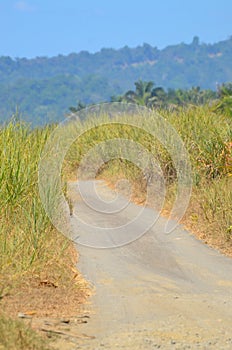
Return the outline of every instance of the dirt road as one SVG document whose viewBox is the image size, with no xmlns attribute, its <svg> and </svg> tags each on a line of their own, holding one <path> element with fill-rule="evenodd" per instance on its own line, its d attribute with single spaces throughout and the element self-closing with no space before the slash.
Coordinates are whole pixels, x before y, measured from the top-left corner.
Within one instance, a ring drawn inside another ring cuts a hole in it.
<svg viewBox="0 0 232 350">
<path fill-rule="evenodd" d="M 161 217 L 143 236 L 129 244 L 117 248 L 99 249 L 84 246 L 81 244 L 98 245 L 114 243 L 120 243 L 110 230 L 118 226 L 124 225 L 135 217 L 141 208 L 132 203 L 127 204 L 124 198 L 120 196 L 113 202 L 115 194 L 101 182 L 95 181 L 82 184 L 82 197 L 78 192 L 77 182 L 70 185 L 74 206 L 74 215 L 72 219 L 72 224 L 80 258 L 78 268 L 92 285 L 94 289 L 94 294 L 84 311 L 90 315 L 89 322 L 80 326 L 82 332 L 91 337 L 84 340 L 73 349 L 144 349 L 232 349 L 232 260 L 222 255 L 201 243 L 179 225 L 171 234 L 164 234 L 166 219 Z M 155 215 L 152 209 L 145 208 L 143 219 L 149 222 L 149 218 Z M 119 240 L 123 240 L 126 234 L 132 240 L 133 232 L 123 232 Z M 92 190 L 93 184 L 102 198 L 97 197 Z M 105 212 L 106 204 L 107 200 L 111 211 Z M 125 202 L 124 210 L 116 210 Z M 135 222 L 135 235 L 139 231 Z M 82 199 L 83 195 L 87 198 L 88 204 Z M 102 233 L 99 227 L 107 229 Z M 97 211 L 96 207 L 103 210 Z"/>
</svg>

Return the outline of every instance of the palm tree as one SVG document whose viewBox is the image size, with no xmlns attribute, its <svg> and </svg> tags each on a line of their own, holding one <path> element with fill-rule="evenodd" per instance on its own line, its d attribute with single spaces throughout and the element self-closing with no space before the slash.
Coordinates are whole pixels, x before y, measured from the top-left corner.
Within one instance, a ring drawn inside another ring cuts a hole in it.
<svg viewBox="0 0 232 350">
<path fill-rule="evenodd" d="M 147 81 L 138 80 L 140 81 L 135 82 L 135 87 L 136 87 L 135 91 L 130 90 L 126 92 L 125 96 L 124 94 L 124 99 L 126 102 L 130 102 L 145 106 L 148 104 L 148 101 L 151 96 L 152 88 L 153 90 L 154 83 L 151 81 L 145 82 Z"/>
<path fill-rule="evenodd" d="M 167 101 L 167 94 L 163 88 L 161 87 L 157 87 L 152 90 L 150 98 L 149 97 L 147 105 L 150 107 L 155 107 L 157 108 L 166 107 Z"/>
</svg>

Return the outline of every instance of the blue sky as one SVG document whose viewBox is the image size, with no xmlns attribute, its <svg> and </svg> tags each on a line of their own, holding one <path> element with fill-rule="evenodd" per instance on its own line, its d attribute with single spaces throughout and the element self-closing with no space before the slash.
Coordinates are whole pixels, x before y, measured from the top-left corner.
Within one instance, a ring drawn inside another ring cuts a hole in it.
<svg viewBox="0 0 232 350">
<path fill-rule="evenodd" d="M 201 42 L 212 43 L 226 39 L 232 35 L 232 0 L 158 0 L 73 0 L 0 0 L 0 56 L 4 55 L 14 57 L 54 56 L 58 54 L 67 54 L 84 50 L 95 52 L 104 47 L 120 48 L 124 46 L 135 47 L 145 42 L 160 48 L 181 42 L 190 43 L 195 35 L 199 36 Z"/>
</svg>

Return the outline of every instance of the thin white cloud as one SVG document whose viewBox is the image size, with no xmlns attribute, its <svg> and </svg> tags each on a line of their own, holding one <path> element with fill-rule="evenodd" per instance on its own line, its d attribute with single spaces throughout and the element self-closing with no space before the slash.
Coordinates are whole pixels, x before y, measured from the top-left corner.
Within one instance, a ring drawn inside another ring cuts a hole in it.
<svg viewBox="0 0 232 350">
<path fill-rule="evenodd" d="M 19 11 L 22 12 L 33 12 L 37 9 L 36 8 L 27 2 L 25 1 L 18 1 L 14 4 L 14 8 Z"/>
</svg>

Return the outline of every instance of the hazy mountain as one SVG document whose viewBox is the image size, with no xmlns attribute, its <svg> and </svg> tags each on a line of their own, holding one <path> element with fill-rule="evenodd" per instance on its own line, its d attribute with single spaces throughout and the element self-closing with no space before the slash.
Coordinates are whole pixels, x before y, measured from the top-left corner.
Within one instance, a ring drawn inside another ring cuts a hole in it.
<svg viewBox="0 0 232 350">
<path fill-rule="evenodd" d="M 165 88 L 177 88 L 186 89 L 196 85 L 204 89 L 216 89 L 218 84 L 225 82 L 232 81 L 232 36 L 227 40 L 212 44 L 199 43 L 199 37 L 194 37 L 192 43 L 169 46 L 161 50 L 146 44 L 133 48 L 125 47 L 119 50 L 111 49 L 103 49 L 99 52 L 92 54 L 85 51 L 78 53 L 73 53 L 67 56 L 60 55 L 52 58 L 39 57 L 32 59 L 20 58 L 0 57 L 0 121 L 8 119 L 17 106 L 26 120 L 34 120 L 34 124 L 55 120 L 61 120 L 69 107 L 75 105 L 80 101 L 87 103 L 94 103 L 109 100 L 110 96 L 124 93 L 133 87 L 134 82 L 140 79 L 150 81 L 154 81 L 156 86 L 161 86 Z"/>
</svg>

